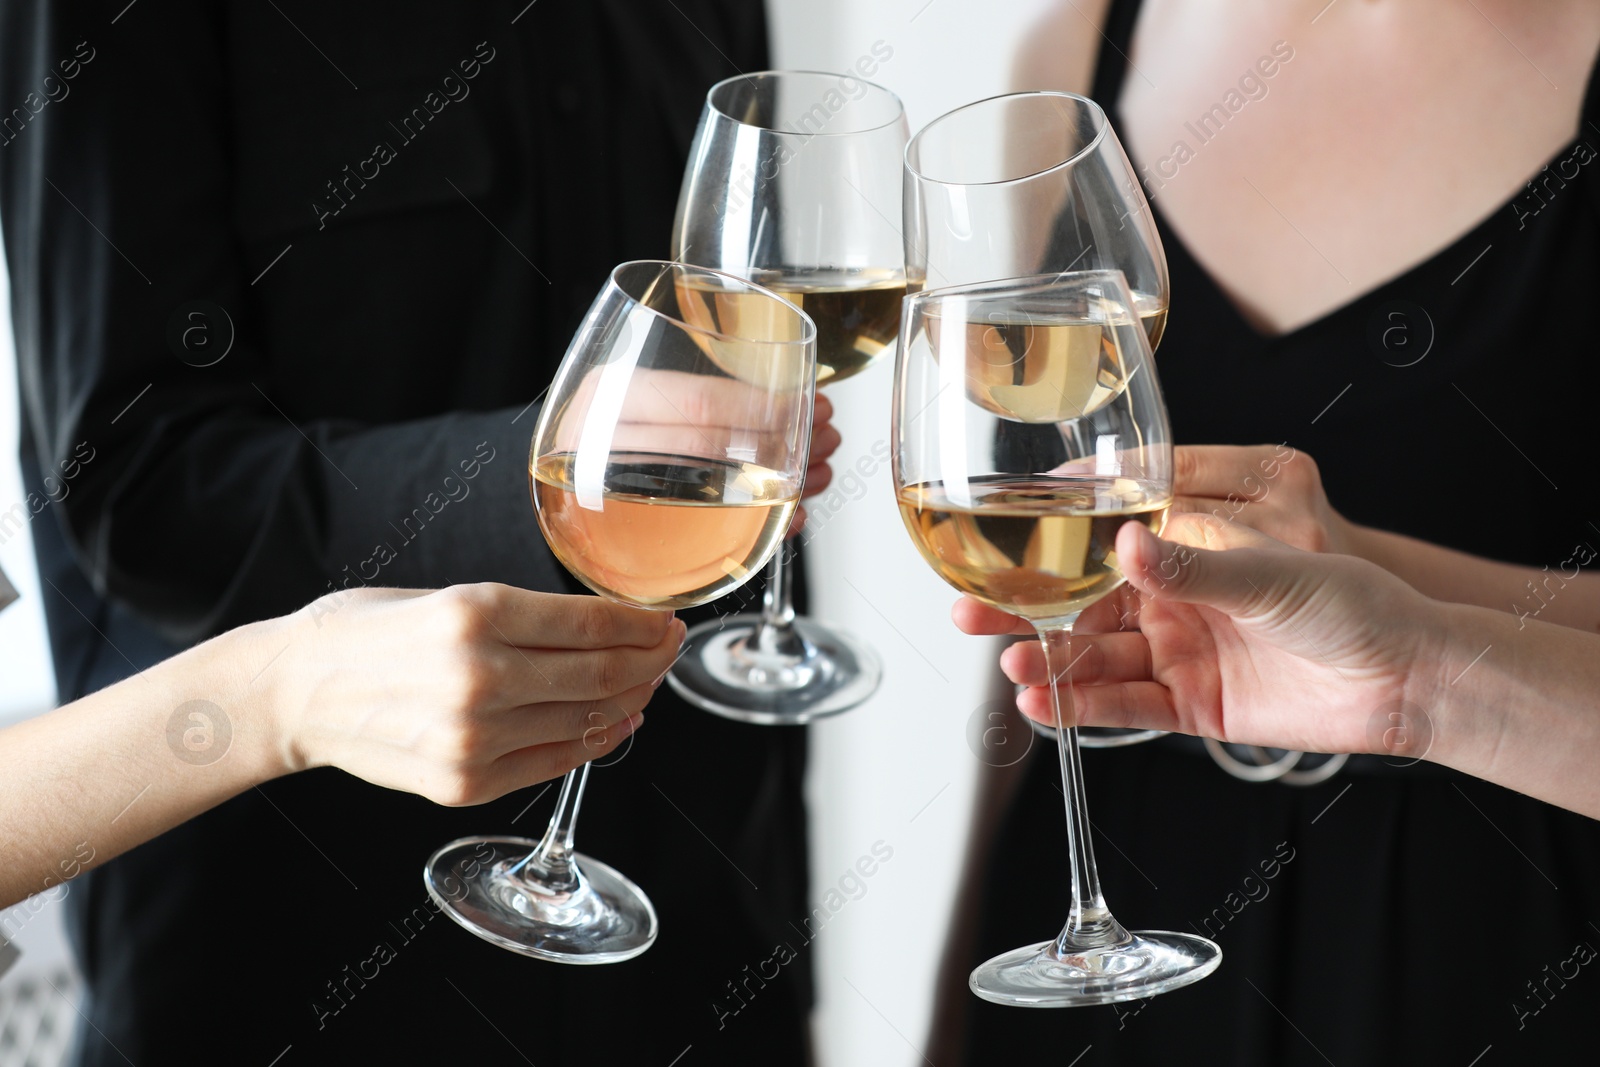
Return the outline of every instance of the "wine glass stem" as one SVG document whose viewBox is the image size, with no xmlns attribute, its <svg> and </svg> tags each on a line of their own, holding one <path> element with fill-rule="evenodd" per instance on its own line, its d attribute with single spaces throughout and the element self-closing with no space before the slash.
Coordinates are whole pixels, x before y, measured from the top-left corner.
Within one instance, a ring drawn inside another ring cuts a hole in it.
<svg viewBox="0 0 1600 1067">
<path fill-rule="evenodd" d="M 761 624 L 763 628 L 773 628 L 786 629 L 792 625 L 795 615 L 792 603 L 792 573 L 788 558 L 790 550 L 789 543 L 785 541 L 772 556 L 767 568 L 767 584 L 764 592 Z"/>
<path fill-rule="evenodd" d="M 1081 760 L 1070 681 L 1072 664 L 1071 624 L 1040 629 L 1039 634 L 1051 683 L 1049 689 L 1053 715 L 1058 734 L 1058 749 L 1068 831 L 1072 898 L 1069 919 L 1057 941 L 1058 954 L 1069 955 L 1082 949 L 1110 946 L 1128 937 L 1111 914 L 1102 895 L 1091 840 L 1091 826 L 1085 803 Z"/>
<path fill-rule="evenodd" d="M 591 764 L 587 763 L 569 772 L 564 779 L 556 807 L 544 836 L 535 850 L 509 873 L 513 877 L 521 876 L 539 882 L 550 891 L 561 892 L 577 887 L 577 877 L 573 859 L 576 823 Z"/>
</svg>

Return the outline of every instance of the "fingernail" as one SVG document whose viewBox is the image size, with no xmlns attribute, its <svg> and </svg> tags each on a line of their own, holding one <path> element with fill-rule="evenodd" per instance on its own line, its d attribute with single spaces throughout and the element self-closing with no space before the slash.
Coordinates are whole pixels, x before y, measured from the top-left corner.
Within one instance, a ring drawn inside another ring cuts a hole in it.
<svg viewBox="0 0 1600 1067">
<path fill-rule="evenodd" d="M 616 740 L 620 740 L 634 733 L 642 724 L 644 720 L 642 713 L 636 713 L 619 724 Z"/>
<path fill-rule="evenodd" d="M 686 638 L 688 628 L 686 624 L 683 620 L 674 618 L 673 626 L 677 633 L 677 645 L 681 648 Z"/>
</svg>

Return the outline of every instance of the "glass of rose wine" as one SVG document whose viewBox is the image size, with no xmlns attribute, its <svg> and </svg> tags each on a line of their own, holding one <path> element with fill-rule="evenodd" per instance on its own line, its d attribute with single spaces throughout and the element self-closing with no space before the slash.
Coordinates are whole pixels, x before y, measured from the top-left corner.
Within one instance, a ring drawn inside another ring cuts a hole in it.
<svg viewBox="0 0 1600 1067">
<path fill-rule="evenodd" d="M 906 285 L 899 229 L 902 160 L 908 133 L 901 102 L 892 92 L 852 76 L 798 71 L 743 74 L 711 87 L 704 105 L 679 199 L 672 244 L 674 257 L 756 280 L 802 308 L 817 325 L 817 384 L 840 382 L 864 370 L 893 347 Z M 767 725 L 799 724 L 856 707 L 873 694 L 881 679 L 881 662 L 870 645 L 841 630 L 795 615 L 791 596 L 792 564 L 782 548 L 772 559 L 761 612 L 717 619 L 692 629 L 669 679 L 689 702 L 725 717 Z M 741 317 L 751 313 L 725 300 L 724 314 Z M 729 368 L 731 374 L 760 376 L 760 367 Z"/>
<path fill-rule="evenodd" d="M 1093 270 L 929 290 L 908 297 L 894 381 L 893 473 L 902 518 L 919 552 L 940 577 L 964 594 L 1024 618 L 1037 630 L 1053 680 L 1051 691 L 1066 810 L 1072 876 L 1069 918 L 1058 938 L 1005 953 L 974 970 L 969 985 L 978 996 L 997 1003 L 1041 1007 L 1079 1006 L 1145 998 L 1195 982 L 1216 968 L 1222 955 L 1215 943 L 1186 933 L 1129 931 L 1114 919 L 1102 895 L 1091 843 L 1071 689 L 1071 632 L 1080 614 L 1123 584 L 1114 542 L 1122 524 L 1136 521 L 1159 533 L 1172 500 L 1172 442 L 1167 416 L 1138 302 L 1120 272 Z M 1036 378 L 998 384 L 986 371 L 1000 358 L 1039 365 Z M 1012 417 L 1019 408 L 1036 414 L 1025 421 Z"/>
<path fill-rule="evenodd" d="M 910 141 L 905 157 L 904 232 L 906 268 L 913 290 L 1079 270 L 1122 270 L 1153 349 L 1158 346 L 1167 321 L 1170 291 L 1166 258 L 1149 206 L 1115 132 L 1098 103 L 1076 94 L 1040 91 L 1008 94 L 965 105 L 933 120 Z M 1021 360 L 997 351 L 971 369 L 988 392 L 990 410 L 1023 424 L 1053 423 L 1070 414 L 1074 386 L 1051 377 L 1063 368 L 1047 345 Z M 1111 747 L 1153 739 L 1162 731 L 1086 727 L 1079 737 L 1084 747 Z M 1041 734 L 1051 731 L 1029 721 Z"/>
<path fill-rule="evenodd" d="M 598 594 L 632 606 L 668 611 L 708 603 L 752 578 L 782 542 L 798 505 L 807 467 L 814 392 L 816 332 L 808 317 L 786 300 L 741 278 L 678 263 L 639 260 L 615 267 L 564 357 L 539 418 L 529 455 L 530 484 L 538 522 L 548 546 L 573 575 Z M 574 964 L 611 964 L 645 952 L 657 936 L 657 914 L 645 893 L 616 869 L 574 850 L 574 831 L 589 764 L 568 773 L 543 840 L 500 836 L 467 837 L 450 843 L 431 856 L 423 874 L 430 894 L 452 920 L 496 945 L 536 958 Z"/>
</svg>

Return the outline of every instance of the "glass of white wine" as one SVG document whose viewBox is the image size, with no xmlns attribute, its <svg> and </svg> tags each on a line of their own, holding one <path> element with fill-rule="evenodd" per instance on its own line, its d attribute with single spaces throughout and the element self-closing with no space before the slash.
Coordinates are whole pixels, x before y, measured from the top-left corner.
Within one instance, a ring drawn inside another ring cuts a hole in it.
<svg viewBox="0 0 1600 1067">
<path fill-rule="evenodd" d="M 901 102 L 892 92 L 853 76 L 801 71 L 749 73 L 725 80 L 709 90 L 681 190 L 672 243 L 674 257 L 746 277 L 780 293 L 808 314 L 817 326 L 817 377 L 819 386 L 857 375 L 893 348 L 906 284 L 899 229 L 902 158 L 909 134 Z M 685 700 L 725 717 L 767 725 L 799 724 L 856 707 L 873 694 L 881 679 L 881 662 L 870 645 L 839 629 L 796 616 L 791 600 L 791 565 L 782 549 L 772 559 L 762 611 L 708 622 L 692 630 L 669 679 Z M 729 317 L 767 314 L 758 301 L 748 311 L 729 300 L 722 310 Z M 727 366 L 730 373 L 759 380 L 763 368 Z"/>
<path fill-rule="evenodd" d="M 539 418 L 529 453 L 530 484 L 539 525 L 549 547 L 573 575 L 598 594 L 632 606 L 669 610 L 708 603 L 751 579 L 778 547 L 796 512 L 807 466 L 814 393 L 816 331 L 808 317 L 784 299 L 741 278 L 677 263 L 638 260 L 615 267 L 564 357 Z M 428 891 L 451 919 L 491 943 L 535 958 L 574 964 L 618 963 L 646 951 L 657 935 L 657 916 L 645 892 L 614 868 L 574 850 L 574 829 L 589 769 L 588 763 L 567 775 L 544 839 L 482 835 L 453 841 L 431 856 L 424 873 Z M 734 375 L 727 367 L 759 366 L 760 374 Z"/>
<path fill-rule="evenodd" d="M 917 548 L 941 578 L 963 593 L 1030 621 L 1040 636 L 1050 674 L 1062 685 L 1051 687 L 1068 827 L 1072 895 L 1068 921 L 1056 939 L 1007 952 L 974 970 L 969 985 L 980 998 L 1003 1004 L 1042 1007 L 1078 1006 L 1145 998 L 1195 982 L 1217 968 L 1222 952 L 1213 942 L 1181 932 L 1130 932 L 1114 919 L 1102 896 L 1092 849 L 1071 691 L 1071 630 L 1081 613 L 1123 583 L 1114 546 L 1121 525 L 1136 521 L 1159 533 L 1172 500 L 1172 435 L 1137 302 L 1120 273 L 1093 270 L 924 291 L 907 300 L 895 378 L 893 468 L 901 514 Z M 998 384 L 985 370 L 1003 356 L 1034 368 L 1025 380 Z M 1018 408 L 1035 415 L 1026 421 L 1011 417 Z"/>
<path fill-rule="evenodd" d="M 1159 345 L 1167 320 L 1170 292 L 1167 264 L 1153 215 L 1114 129 L 1098 104 L 1083 95 L 1039 91 L 1008 94 L 968 104 L 933 120 L 910 141 L 905 158 L 904 227 L 906 269 L 914 290 L 1078 270 L 1122 270 L 1153 349 Z M 991 387 L 990 410 L 1021 423 L 1052 423 L 1067 413 L 1074 396 L 1071 385 L 1038 376 L 1054 362 L 1009 359 L 1004 351 L 991 351 L 972 370 Z M 1162 731 L 1087 727 L 1079 736 L 1084 747 L 1112 747 L 1153 739 Z M 1029 720 L 1039 733 L 1051 732 Z"/>
</svg>

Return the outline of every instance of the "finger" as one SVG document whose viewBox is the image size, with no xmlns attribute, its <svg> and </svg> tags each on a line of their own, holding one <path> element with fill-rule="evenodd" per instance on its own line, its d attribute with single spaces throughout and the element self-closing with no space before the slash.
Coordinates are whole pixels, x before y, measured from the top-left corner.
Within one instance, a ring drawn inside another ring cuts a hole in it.
<svg viewBox="0 0 1600 1067">
<path fill-rule="evenodd" d="M 766 435 L 759 431 L 706 427 L 680 423 L 627 422 L 616 424 L 610 446 L 613 451 L 705 457 L 719 460 L 726 458 L 730 450 L 744 446 L 760 452 L 765 450 Z"/>
<path fill-rule="evenodd" d="M 1197 495 L 1179 495 L 1174 497 L 1171 515 L 1190 513 L 1209 515 L 1226 520 L 1235 518 L 1240 514 L 1244 514 L 1248 509 L 1242 506 L 1231 506 L 1225 500 Z"/>
<path fill-rule="evenodd" d="M 1097 634 L 1137 630 L 1142 603 L 1138 591 L 1123 583 L 1109 595 L 1085 609 L 1073 627 L 1073 634 Z"/>
<path fill-rule="evenodd" d="M 760 429 L 779 425 L 789 405 L 786 399 L 790 394 L 759 388 L 741 381 L 716 375 L 658 370 L 633 376 L 621 414 L 621 421 L 691 425 L 706 428 L 712 427 Z"/>
<path fill-rule="evenodd" d="M 1191 445 L 1174 448 L 1174 488 L 1181 495 L 1224 499 L 1231 496 L 1256 495 L 1275 470 L 1292 457 L 1295 452 L 1276 445 L 1247 446 L 1208 445 Z"/>
<path fill-rule="evenodd" d="M 1074 634 L 1071 640 L 1068 664 L 1057 665 L 1056 684 L 1096 685 L 1148 680 L 1152 677 L 1151 652 L 1145 637 L 1138 633 L 1110 633 L 1091 637 Z M 1021 641 L 1010 646 L 1001 655 L 1000 666 L 1007 678 L 1016 685 L 1045 686 L 1049 677 L 1041 644 L 1036 641 Z"/>
<path fill-rule="evenodd" d="M 653 682 L 671 668 L 687 630 L 682 620 L 673 620 L 662 639 L 651 649 L 623 646 L 575 650 L 557 650 L 512 648 L 499 650 L 491 663 L 504 683 L 495 703 L 511 706 L 559 701 L 611 700 L 639 685 Z"/>
<path fill-rule="evenodd" d="M 833 474 L 831 467 L 825 462 L 814 462 L 807 468 L 802 496 L 806 497 L 813 496 L 825 491 L 832 482 Z"/>
<path fill-rule="evenodd" d="M 492 759 L 520 749 L 593 737 L 644 709 L 657 690 L 653 680 L 634 687 L 614 697 L 590 701 L 569 701 L 528 704 L 495 712 L 482 718 L 480 724 L 484 759 Z"/>
<path fill-rule="evenodd" d="M 1220 518 L 1213 514 L 1183 513 L 1171 515 L 1161 533 L 1162 539 L 1197 548 L 1220 550 L 1240 548 L 1260 548 L 1285 549 L 1290 547 L 1253 527 L 1241 522 Z"/>
<path fill-rule="evenodd" d="M 1026 621 L 969 597 L 963 597 L 952 607 L 952 619 L 958 628 L 969 635 L 1035 634 L 1033 627 Z"/>
<path fill-rule="evenodd" d="M 673 613 L 625 606 L 593 596 L 543 593 L 495 583 L 485 583 L 443 589 L 439 596 L 459 602 L 447 611 L 449 624 L 461 626 L 466 640 L 497 639 L 506 645 L 543 649 L 599 649 L 623 646 L 646 649 L 660 645 L 673 623 Z"/>
<path fill-rule="evenodd" d="M 1117 537 L 1117 552 L 1129 581 L 1151 598 L 1210 606 L 1238 620 L 1252 619 L 1273 610 L 1272 605 L 1284 600 L 1284 584 L 1292 586 L 1298 577 L 1285 561 L 1317 559 L 1312 554 L 1247 548 L 1210 550 L 1156 538 L 1142 524 L 1125 523 Z M 1230 523 L 1192 517 L 1201 537 L 1218 526 L 1224 536 L 1238 538 L 1239 532 L 1270 542 L 1268 538 Z"/>
<path fill-rule="evenodd" d="M 838 448 L 843 440 L 839 430 L 830 424 L 814 425 L 810 453 L 810 462 L 815 463 L 827 460 Z"/>
<path fill-rule="evenodd" d="M 1070 725 L 1147 729 L 1183 732 L 1170 690 L 1156 682 L 1144 681 L 1101 686 L 1071 687 L 1071 705 L 1063 704 L 1063 716 Z M 1056 726 L 1056 719 L 1051 700 L 1051 690 L 1031 687 L 1018 696 L 1017 705 L 1024 715 L 1044 725 Z"/>
<path fill-rule="evenodd" d="M 814 426 L 830 422 L 834 414 L 835 409 L 830 399 L 819 390 L 814 396 L 813 421 Z"/>
<path fill-rule="evenodd" d="M 522 788 L 559 777 L 589 761 L 616 751 L 621 742 L 643 725 L 644 717 L 641 712 L 610 727 L 600 735 L 520 749 L 500 757 L 484 771 L 482 787 L 486 794 L 480 802 L 485 802 Z"/>
</svg>

